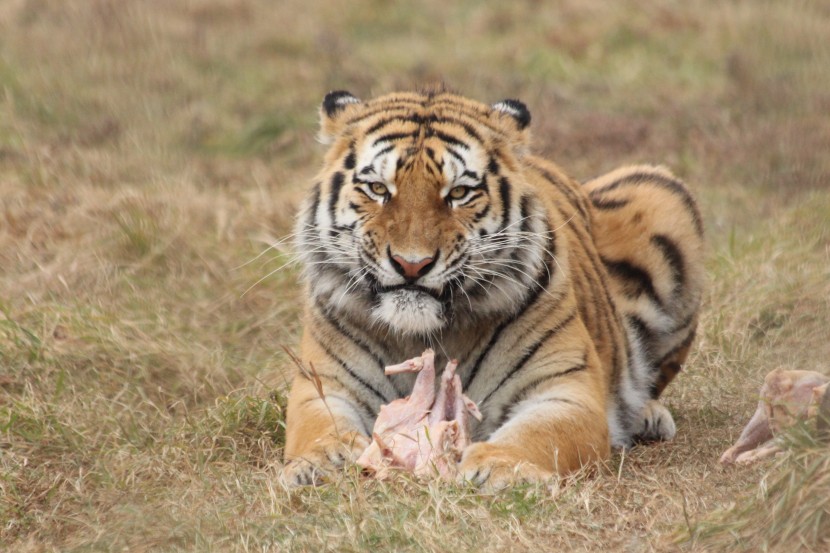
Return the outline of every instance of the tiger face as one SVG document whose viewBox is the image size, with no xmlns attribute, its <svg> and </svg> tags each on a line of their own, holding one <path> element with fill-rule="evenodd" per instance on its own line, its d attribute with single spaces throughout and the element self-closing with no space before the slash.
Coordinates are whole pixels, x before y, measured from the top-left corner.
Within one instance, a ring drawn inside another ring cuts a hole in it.
<svg viewBox="0 0 830 553">
<path fill-rule="evenodd" d="M 528 146 L 526 128 L 531 118 L 524 104 L 511 99 L 488 106 L 447 93 L 393 94 L 363 103 L 347 92 L 331 92 L 326 98 L 321 109 L 321 139 L 331 145 L 323 170 L 298 222 L 298 248 L 304 257 L 312 299 L 330 311 L 351 311 L 350 315 L 368 315 L 372 322 L 404 335 L 432 336 L 456 322 L 512 312 L 539 282 L 552 241 L 543 206 L 520 172 L 520 160 Z"/>
</svg>

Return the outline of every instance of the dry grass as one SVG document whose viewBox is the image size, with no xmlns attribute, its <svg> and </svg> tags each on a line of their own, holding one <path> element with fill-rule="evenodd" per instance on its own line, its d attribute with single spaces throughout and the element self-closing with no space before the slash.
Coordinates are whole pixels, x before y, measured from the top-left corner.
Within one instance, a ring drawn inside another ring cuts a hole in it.
<svg viewBox="0 0 830 553">
<path fill-rule="evenodd" d="M 805 425 L 793 430 L 788 438 L 790 450 L 760 481 L 754 493 L 746 494 L 736 503 L 711 513 L 700 523 L 686 529 L 679 539 L 690 539 L 711 549 L 738 551 L 756 551 L 770 549 L 778 551 L 807 550 L 822 551 L 830 541 L 830 459 L 826 442 L 819 442 L 813 434 L 813 429 Z"/>
<path fill-rule="evenodd" d="M 140 0 L 14 0 L 0 4 L 0 544 L 12 551 L 170 550 L 419 551 L 474 550 L 826 550 L 830 542 L 828 449 L 804 438 L 783 460 L 742 470 L 721 470 L 715 462 L 749 416 L 764 374 L 779 365 L 828 371 L 830 308 L 830 92 L 830 10 L 819 2 L 616 2 L 589 1 L 538 2 L 350 2 L 349 9 L 323 0 Z M 556 492 L 528 486 L 488 497 L 466 488 L 408 481 L 366 482 L 350 472 L 328 487 L 290 492 L 277 488 L 287 361 L 280 345 L 295 346 L 299 330 L 300 291 L 291 265 L 256 283 L 288 258 L 261 253 L 266 241 L 289 232 L 295 204 L 322 155 L 314 140 L 317 103 L 329 88 L 347 88 L 363 97 L 439 79 L 482 101 L 520 96 L 532 109 L 537 147 L 582 179 L 631 161 L 663 162 L 683 175 L 700 196 L 710 243 L 710 284 L 700 336 L 688 366 L 666 397 L 680 427 L 677 440 L 615 456 L 597 475 L 574 478 Z"/>
</svg>

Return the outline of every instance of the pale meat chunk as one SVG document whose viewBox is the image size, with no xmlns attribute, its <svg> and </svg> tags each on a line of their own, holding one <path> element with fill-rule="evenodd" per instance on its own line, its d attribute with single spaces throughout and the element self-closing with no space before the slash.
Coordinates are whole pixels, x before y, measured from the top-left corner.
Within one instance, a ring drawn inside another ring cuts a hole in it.
<svg viewBox="0 0 830 553">
<path fill-rule="evenodd" d="M 393 470 L 407 471 L 419 476 L 449 478 L 455 475 L 456 466 L 463 451 L 470 443 L 469 428 L 469 414 L 481 420 L 481 415 L 476 405 L 462 393 L 460 378 L 455 373 L 457 361 L 449 361 L 442 374 L 437 393 L 435 387 L 435 353 L 429 349 L 419 357 L 386 368 L 387 375 L 405 372 L 418 372 L 412 392 L 408 397 L 393 401 L 381 408 L 373 430 L 373 441 L 357 460 L 357 464 L 377 478 L 384 478 Z"/>
<path fill-rule="evenodd" d="M 830 385 L 830 377 L 813 371 L 776 369 L 768 374 L 760 391 L 760 399 L 757 409 L 734 445 L 724 452 L 720 459 L 721 464 L 747 464 L 773 455 L 782 450 L 781 445 L 774 438 L 782 431 L 799 421 L 815 418 Z"/>
</svg>

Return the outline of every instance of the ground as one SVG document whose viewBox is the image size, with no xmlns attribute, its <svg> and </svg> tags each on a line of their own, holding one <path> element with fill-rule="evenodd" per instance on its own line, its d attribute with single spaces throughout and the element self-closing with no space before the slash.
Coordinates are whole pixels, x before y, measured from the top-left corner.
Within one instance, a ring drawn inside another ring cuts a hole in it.
<svg viewBox="0 0 830 553">
<path fill-rule="evenodd" d="M 764 374 L 779 366 L 830 372 L 830 117 L 830 8 L 823 3 L 790 1 L 610 2 L 587 0 L 494 2 L 266 0 L 10 0 L 0 4 L 0 542 L 10 551 L 186 550 L 191 551 L 446 551 L 451 550 L 826 551 L 830 540 L 830 455 L 807 435 L 794 436 L 791 455 L 746 469 L 721 469 L 716 462 L 752 412 Z M 290 249 L 266 251 L 269 243 L 290 233 L 293 213 L 323 154 L 315 140 L 316 110 L 326 91 L 344 88 L 364 97 L 439 81 L 483 102 L 520 97 L 532 111 L 535 149 L 583 180 L 628 162 L 661 162 L 683 177 L 700 199 L 707 232 L 709 281 L 700 333 L 685 369 L 665 396 L 679 426 L 676 440 L 617 454 L 605 466 L 552 488 L 523 487 L 492 496 L 461 486 L 410 481 L 370 482 L 351 472 L 326 487 L 288 492 L 279 486 L 284 396 L 291 369 L 282 347 L 296 348 L 301 294 Z"/>
</svg>

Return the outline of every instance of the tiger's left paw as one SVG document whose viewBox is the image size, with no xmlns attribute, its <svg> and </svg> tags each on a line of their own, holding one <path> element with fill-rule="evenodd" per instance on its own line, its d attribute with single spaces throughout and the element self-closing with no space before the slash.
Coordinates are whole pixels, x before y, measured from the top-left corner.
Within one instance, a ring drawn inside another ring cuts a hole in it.
<svg viewBox="0 0 830 553">
<path fill-rule="evenodd" d="M 651 400 L 644 406 L 641 416 L 641 426 L 635 434 L 636 441 L 642 442 L 665 441 L 671 440 L 676 435 L 676 427 L 672 416 L 668 409 L 657 400 Z"/>
<path fill-rule="evenodd" d="M 466 448 L 459 466 L 458 482 L 468 482 L 478 487 L 493 490 L 499 490 L 514 485 L 524 483 L 543 483 L 552 479 L 554 474 L 522 458 L 511 448 L 485 442 L 479 442 L 471 445 Z"/>
<path fill-rule="evenodd" d="M 356 432 L 349 432 L 339 438 L 331 437 L 316 440 L 302 456 L 296 456 L 285 464 L 280 475 L 280 481 L 285 488 L 292 488 L 303 486 L 318 486 L 322 484 L 335 472 L 342 469 L 346 465 L 355 461 L 369 444 L 368 438 Z"/>
</svg>

